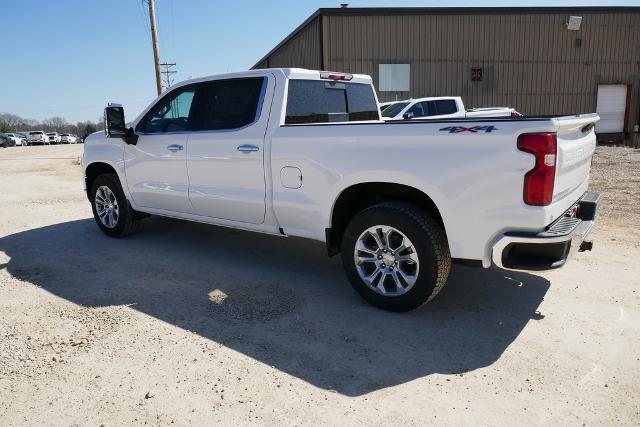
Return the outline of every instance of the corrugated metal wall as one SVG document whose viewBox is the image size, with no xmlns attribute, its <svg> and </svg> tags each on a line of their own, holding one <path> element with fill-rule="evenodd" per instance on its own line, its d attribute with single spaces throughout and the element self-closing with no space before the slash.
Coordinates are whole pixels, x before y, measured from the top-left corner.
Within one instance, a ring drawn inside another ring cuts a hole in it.
<svg viewBox="0 0 640 427">
<path fill-rule="evenodd" d="M 472 14 L 468 12 L 386 14 L 382 12 L 360 13 L 339 9 L 335 13 L 327 9 L 255 67 L 299 67 L 371 74 L 378 85 L 378 65 L 382 63 L 407 63 L 411 65 L 411 91 L 403 93 L 378 93 L 381 101 L 399 98 L 446 95 L 460 95 L 469 107 L 496 106 L 511 106 L 528 115 L 585 113 L 595 111 L 598 84 L 620 83 L 633 85 L 630 127 L 639 122 L 640 98 L 640 11 L 618 13 L 582 10 L 577 7 L 563 12 L 518 11 Z M 569 31 L 564 27 L 570 14 L 584 17 L 580 31 Z M 483 82 L 472 82 L 470 76 L 472 67 L 483 67 Z M 322 66 L 323 44 L 324 39 L 325 67 Z"/>
<path fill-rule="evenodd" d="M 297 67 L 311 69 L 321 69 L 321 48 L 320 17 L 310 22 L 299 32 L 286 43 L 253 67 L 254 68 Z"/>
<path fill-rule="evenodd" d="M 468 107 L 497 106 L 511 106 L 528 115 L 595 112 L 598 83 L 620 83 L 633 84 L 632 124 L 637 123 L 640 69 L 640 13 L 583 13 L 577 8 L 570 14 L 584 16 L 580 31 L 569 31 L 565 27 L 569 14 L 538 13 L 465 15 L 459 14 L 375 16 L 357 15 L 327 15 L 328 61 L 326 69 L 369 74 L 378 82 L 378 63 L 411 63 L 411 91 L 407 93 L 379 93 L 381 101 L 398 98 L 447 95 L 460 95 Z M 483 67 L 483 82 L 472 82 L 470 76 L 472 67 Z"/>
</svg>

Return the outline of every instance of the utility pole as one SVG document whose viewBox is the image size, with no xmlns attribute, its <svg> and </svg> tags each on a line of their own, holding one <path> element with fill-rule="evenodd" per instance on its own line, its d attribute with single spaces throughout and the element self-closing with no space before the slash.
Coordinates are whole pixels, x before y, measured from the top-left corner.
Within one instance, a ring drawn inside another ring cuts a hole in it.
<svg viewBox="0 0 640 427">
<path fill-rule="evenodd" d="M 174 63 L 162 63 L 159 65 L 163 68 L 161 72 L 164 76 L 164 81 L 166 89 L 167 88 L 171 86 L 172 86 L 174 80 L 172 75 L 177 73 L 178 72 L 174 69 L 171 68 L 176 66 L 176 65 L 175 61 Z"/>
<path fill-rule="evenodd" d="M 147 0 L 149 8 L 150 28 L 151 32 L 152 42 L 154 57 L 155 75 L 156 79 L 157 91 L 158 95 L 160 95 L 162 91 L 162 86 L 160 66 L 159 59 L 159 51 L 156 24 L 155 9 L 154 0 Z"/>
</svg>

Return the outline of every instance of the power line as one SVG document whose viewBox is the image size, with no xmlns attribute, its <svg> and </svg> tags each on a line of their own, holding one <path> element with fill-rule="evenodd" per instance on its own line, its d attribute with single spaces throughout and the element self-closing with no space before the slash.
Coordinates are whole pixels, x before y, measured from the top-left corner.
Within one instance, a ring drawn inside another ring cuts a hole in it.
<svg viewBox="0 0 640 427">
<path fill-rule="evenodd" d="M 175 61 L 174 63 L 163 63 L 159 64 L 162 68 L 161 74 L 165 75 L 164 76 L 164 83 L 166 88 L 167 88 L 173 85 L 174 79 L 173 75 L 177 73 L 177 70 L 173 69 L 176 65 Z"/>
</svg>

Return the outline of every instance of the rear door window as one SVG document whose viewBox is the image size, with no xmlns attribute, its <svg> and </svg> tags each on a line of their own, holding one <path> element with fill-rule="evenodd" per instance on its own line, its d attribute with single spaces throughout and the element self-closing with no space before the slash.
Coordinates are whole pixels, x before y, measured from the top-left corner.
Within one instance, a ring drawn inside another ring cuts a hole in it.
<svg viewBox="0 0 640 427">
<path fill-rule="evenodd" d="M 253 77 L 210 81 L 204 86 L 202 91 L 199 91 L 194 102 L 193 125 L 192 130 L 212 130 L 237 129 L 253 123 L 257 118 L 263 92 L 266 85 L 266 77 Z"/>
<path fill-rule="evenodd" d="M 454 100 L 449 99 L 447 100 L 440 100 L 434 101 L 438 116 L 439 115 L 455 114 L 457 111 L 457 106 Z"/>
<path fill-rule="evenodd" d="M 289 80 L 288 94 L 285 124 L 299 124 L 379 120 L 379 111 L 371 86 L 366 84 L 318 80 Z"/>
</svg>

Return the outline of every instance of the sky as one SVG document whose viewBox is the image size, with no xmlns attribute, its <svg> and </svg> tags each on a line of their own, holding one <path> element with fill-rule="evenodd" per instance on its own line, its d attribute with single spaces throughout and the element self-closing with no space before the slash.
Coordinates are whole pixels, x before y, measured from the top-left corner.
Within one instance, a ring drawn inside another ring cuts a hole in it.
<svg viewBox="0 0 640 427">
<path fill-rule="evenodd" d="M 156 95 L 153 58 L 149 28 L 148 8 L 143 0 L 38 0 L 0 0 L 2 27 L 0 31 L 0 52 L 2 56 L 0 71 L 0 113 L 13 113 L 25 118 L 41 120 L 59 115 L 71 122 L 88 120 L 98 121 L 107 102 L 123 103 L 127 120 L 133 120 Z M 420 6 L 426 7 L 451 6 L 533 6 L 617 5 L 640 6 L 640 0 L 587 0 L 577 1 L 521 0 L 511 3 L 500 0 L 454 0 L 445 2 L 405 0 L 341 0 L 333 1 L 281 0 L 277 1 L 261 0 L 226 1 L 214 0 L 155 0 L 161 62 L 177 62 L 176 82 L 190 78 L 248 69 L 316 10 L 321 7 L 339 7 L 340 2 L 348 2 L 351 7 Z"/>
</svg>

